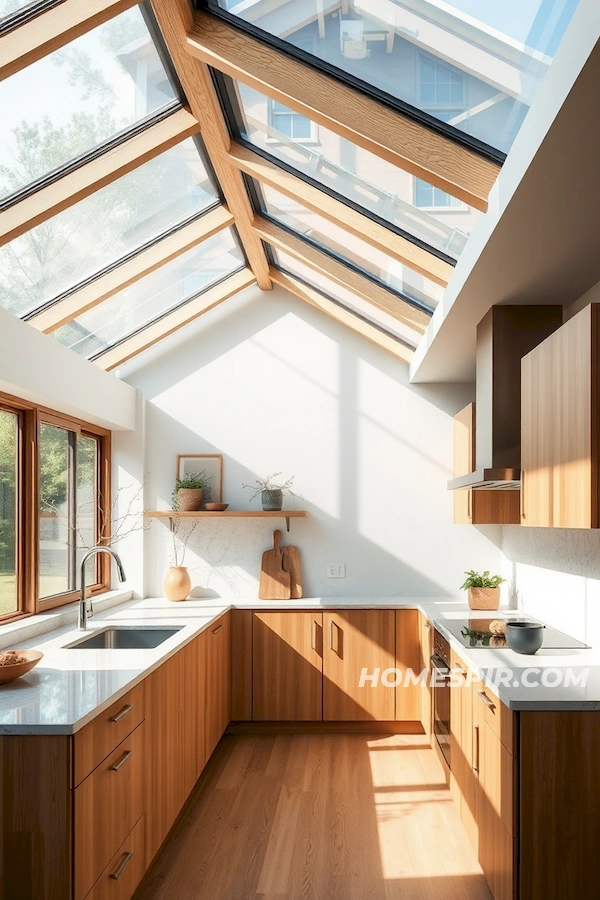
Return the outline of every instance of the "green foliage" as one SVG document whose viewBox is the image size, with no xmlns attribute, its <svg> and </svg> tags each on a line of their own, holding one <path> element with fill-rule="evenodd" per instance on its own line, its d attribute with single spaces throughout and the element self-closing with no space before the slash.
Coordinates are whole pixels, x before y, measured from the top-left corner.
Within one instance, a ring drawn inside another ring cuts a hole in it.
<svg viewBox="0 0 600 900">
<path fill-rule="evenodd" d="M 256 479 L 255 483 L 251 485 L 245 484 L 241 485 L 243 489 L 250 489 L 255 491 L 249 501 L 250 503 L 260 494 L 265 491 L 282 491 L 284 496 L 288 494 L 293 496 L 297 496 L 291 489 L 295 476 L 293 476 L 285 482 L 281 482 L 278 480 L 282 473 L 276 472 L 264 478 Z"/>
<path fill-rule="evenodd" d="M 187 474 L 184 478 L 176 480 L 176 485 L 172 495 L 172 508 L 177 511 L 180 507 L 179 491 L 183 489 L 204 490 L 208 485 L 212 477 L 211 474 L 207 476 L 204 469 L 200 472 Z"/>
<path fill-rule="evenodd" d="M 471 569 L 470 571 L 466 572 L 467 577 L 460 590 L 465 590 L 469 588 L 495 588 L 505 581 L 505 579 L 497 575 L 491 577 L 489 570 L 486 570 L 482 573 L 478 573 Z"/>
</svg>

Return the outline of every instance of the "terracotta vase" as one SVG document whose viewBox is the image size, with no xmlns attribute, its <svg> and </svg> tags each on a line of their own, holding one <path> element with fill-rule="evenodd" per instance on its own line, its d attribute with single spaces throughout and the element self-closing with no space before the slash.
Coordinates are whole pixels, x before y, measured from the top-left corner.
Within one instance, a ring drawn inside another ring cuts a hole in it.
<svg viewBox="0 0 600 900">
<path fill-rule="evenodd" d="M 176 566 L 169 569 L 163 581 L 163 587 L 166 598 L 170 601 L 175 602 L 186 600 L 190 593 L 191 589 L 191 579 L 186 566 Z"/>
<path fill-rule="evenodd" d="M 500 588 L 484 588 L 470 587 L 468 593 L 468 601 L 470 609 L 479 610 L 497 610 L 499 606 L 500 594 Z"/>
<path fill-rule="evenodd" d="M 203 494 L 202 489 L 195 489 L 183 488 L 178 491 L 179 510 L 184 511 L 198 511 L 201 509 Z"/>
</svg>

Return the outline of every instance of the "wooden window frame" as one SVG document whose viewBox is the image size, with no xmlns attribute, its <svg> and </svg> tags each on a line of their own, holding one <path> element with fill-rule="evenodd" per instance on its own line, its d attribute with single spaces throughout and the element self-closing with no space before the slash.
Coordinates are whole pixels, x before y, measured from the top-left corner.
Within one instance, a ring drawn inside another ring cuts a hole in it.
<svg viewBox="0 0 600 900">
<path fill-rule="evenodd" d="M 97 503 L 96 522 L 96 540 L 100 539 L 102 528 L 105 532 L 101 539 L 106 542 L 110 537 L 111 485 L 111 434 L 109 430 L 21 399 L 0 392 L 0 407 L 17 414 L 19 418 L 18 503 L 17 582 L 18 608 L 15 612 L 0 617 L 0 627 L 9 622 L 74 602 L 81 595 L 79 590 L 70 591 L 40 600 L 39 593 L 39 444 L 40 424 L 46 423 L 70 430 L 79 435 L 92 437 L 98 441 L 98 491 L 101 501 Z M 97 558 L 97 581 L 86 588 L 86 596 L 94 596 L 109 590 L 111 585 L 111 561 L 106 553 Z"/>
</svg>

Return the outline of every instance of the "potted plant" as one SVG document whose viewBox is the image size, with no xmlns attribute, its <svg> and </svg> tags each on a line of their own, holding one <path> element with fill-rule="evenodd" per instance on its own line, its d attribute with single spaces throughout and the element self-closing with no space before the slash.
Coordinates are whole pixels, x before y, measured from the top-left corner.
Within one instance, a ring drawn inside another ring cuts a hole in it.
<svg viewBox="0 0 600 900">
<path fill-rule="evenodd" d="M 481 574 L 471 570 L 465 573 L 467 577 L 460 590 L 468 589 L 468 601 L 470 609 L 483 610 L 494 610 L 498 609 L 500 597 L 500 584 L 506 580 L 497 575 L 491 576 L 487 569 Z"/>
<path fill-rule="evenodd" d="M 184 511 L 200 511 L 202 503 L 203 490 L 207 487 L 211 477 L 206 475 L 205 470 L 201 472 L 189 474 L 176 480 L 176 486 L 173 495 L 173 509 Z"/>
<path fill-rule="evenodd" d="M 252 489 L 254 493 L 248 502 L 252 502 L 260 493 L 262 502 L 262 509 L 265 511 L 281 511 L 283 503 L 283 498 L 286 494 L 297 496 L 291 489 L 294 480 L 294 476 L 283 483 L 278 480 L 282 473 L 277 472 L 263 479 L 257 479 L 253 485 L 242 484 L 243 489 Z"/>
<path fill-rule="evenodd" d="M 163 581 L 163 587 L 166 598 L 173 602 L 184 601 L 189 596 L 191 589 L 191 579 L 187 568 L 184 564 L 187 545 L 198 524 L 198 520 L 191 521 L 174 518 L 172 522 L 171 534 L 173 542 L 171 558 L 171 565 Z"/>
</svg>

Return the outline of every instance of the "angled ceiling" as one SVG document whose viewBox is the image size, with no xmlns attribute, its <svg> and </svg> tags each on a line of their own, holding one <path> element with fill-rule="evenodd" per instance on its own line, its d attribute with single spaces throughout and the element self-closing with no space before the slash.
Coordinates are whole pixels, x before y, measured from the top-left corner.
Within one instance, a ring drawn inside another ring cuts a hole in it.
<svg viewBox="0 0 600 900">
<path fill-rule="evenodd" d="M 488 195 L 575 8 L 578 0 L 509 0 L 481 21 L 476 0 L 340 0 L 209 0 L 194 10 L 187 0 L 151 0 L 139 5 L 127 0 L 0 0 L 0 99 L 5 134 L 0 139 L 0 304 L 106 370 L 114 369 L 252 283 L 268 291 L 275 282 L 409 364 L 480 215 L 486 214 Z"/>
</svg>

